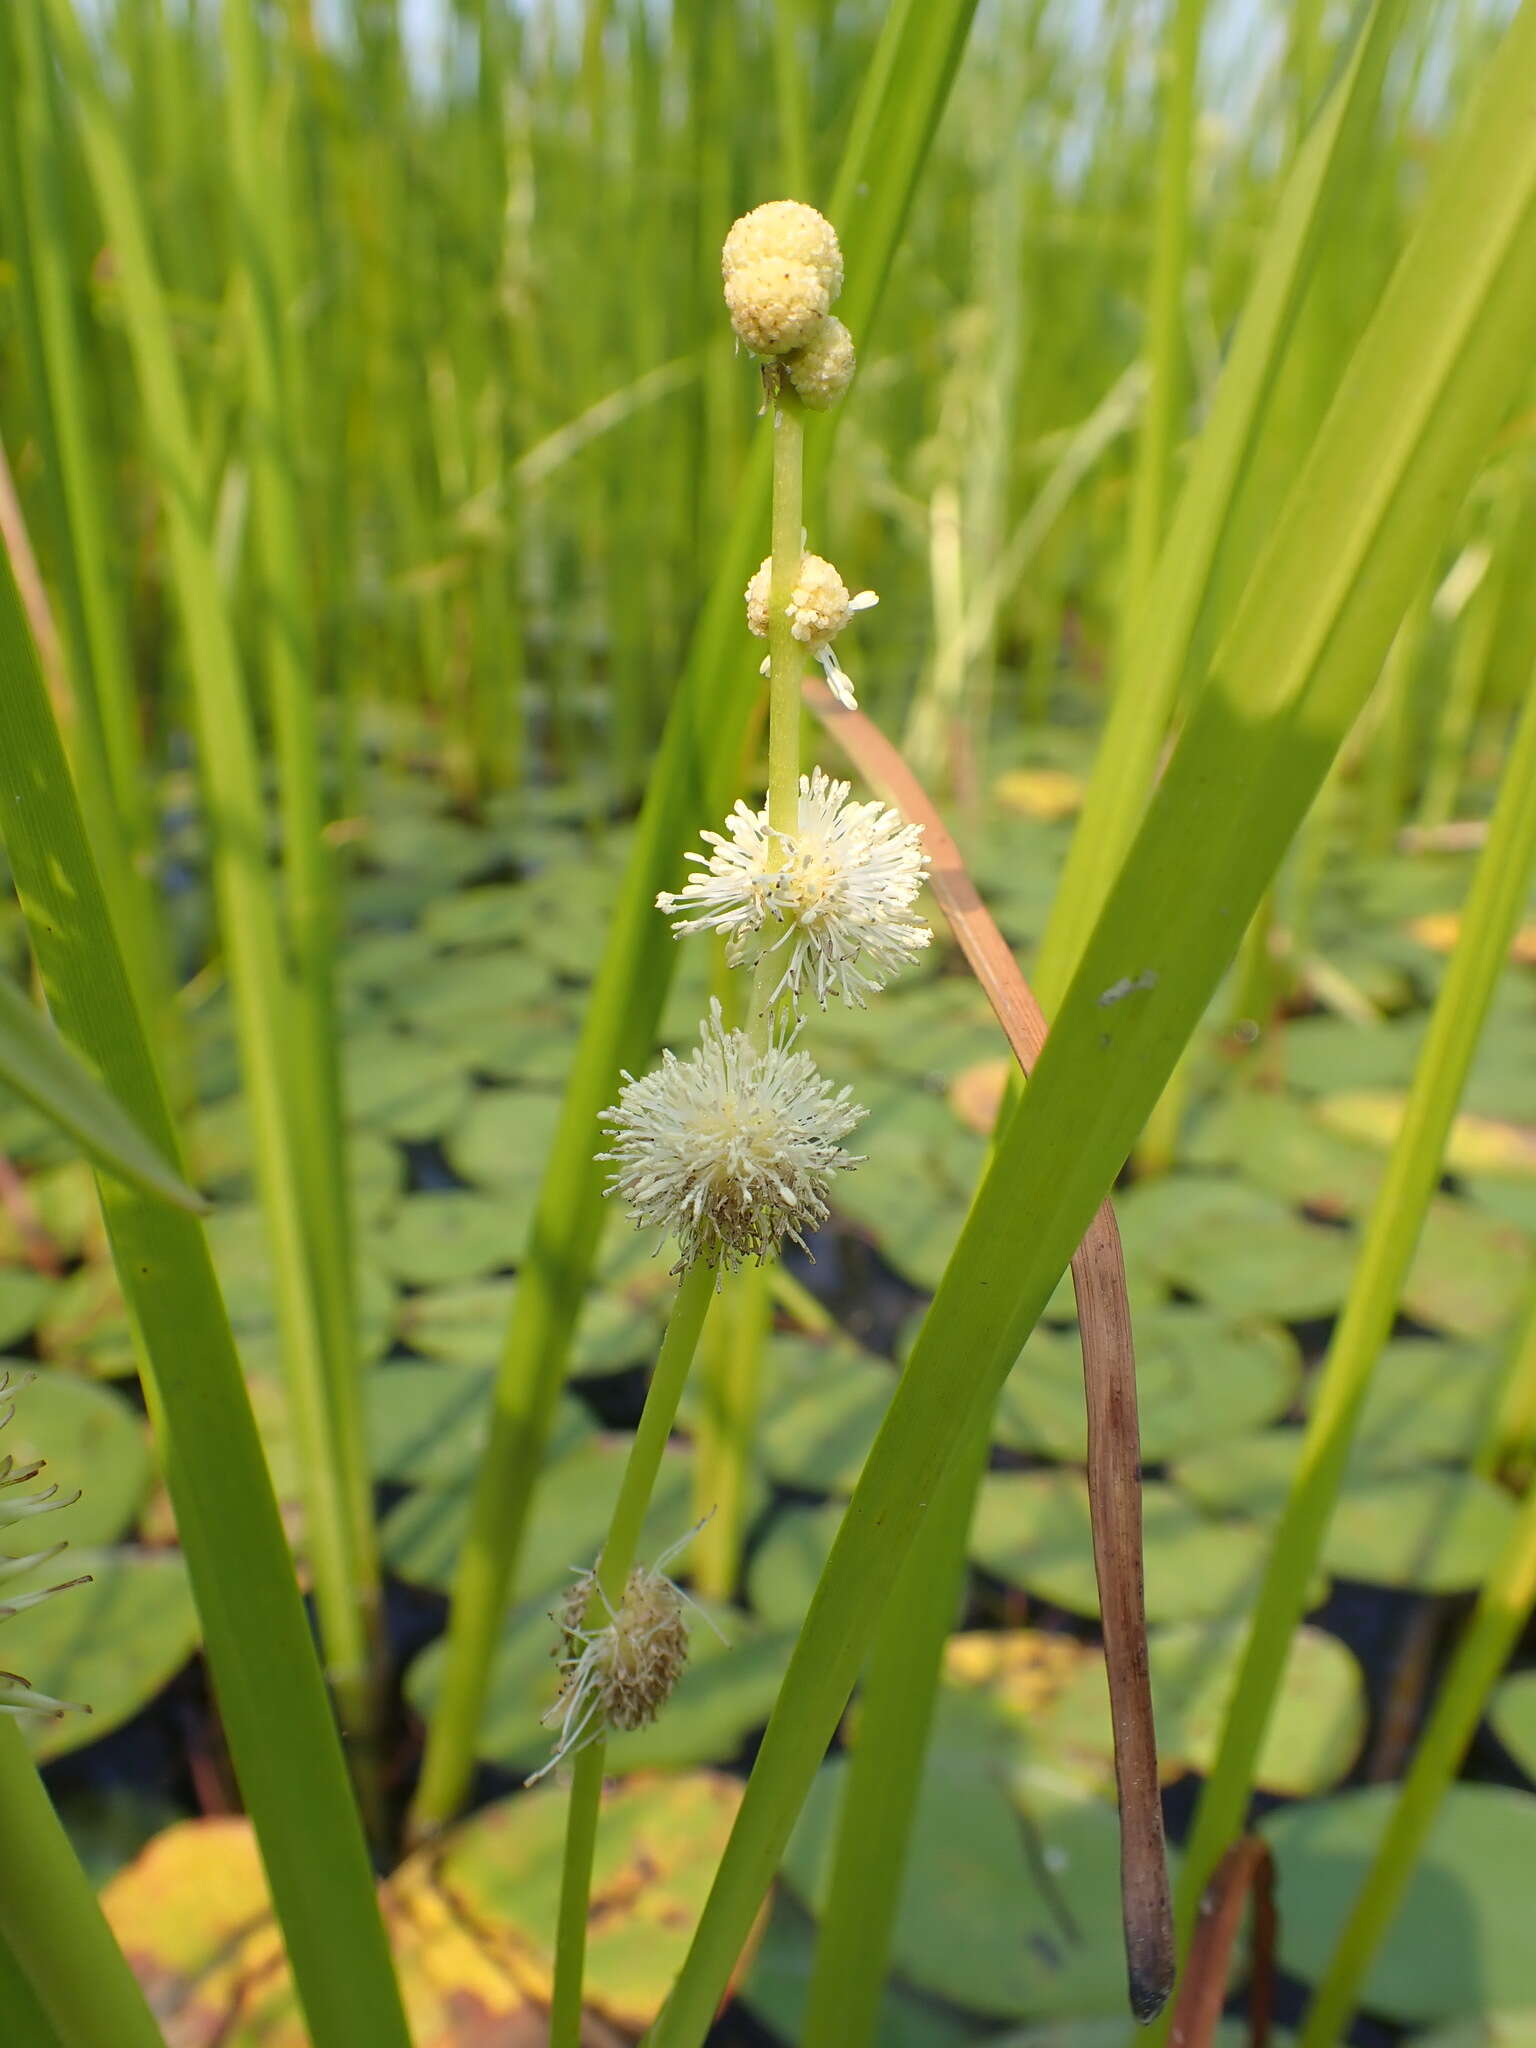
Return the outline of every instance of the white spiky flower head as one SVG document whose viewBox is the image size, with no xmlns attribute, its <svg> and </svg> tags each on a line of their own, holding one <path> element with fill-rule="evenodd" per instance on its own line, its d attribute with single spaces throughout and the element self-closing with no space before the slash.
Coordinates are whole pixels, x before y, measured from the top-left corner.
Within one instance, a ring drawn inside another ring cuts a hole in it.
<svg viewBox="0 0 1536 2048">
<path fill-rule="evenodd" d="M 876 801 L 854 802 L 848 782 L 832 779 L 820 768 L 800 778 L 797 828 L 792 832 L 774 831 L 766 808 L 754 812 L 740 801 L 726 822 L 728 836 L 704 832 L 710 854 L 688 853 L 697 870 L 679 892 L 658 895 L 657 906 L 674 917 L 677 935 L 710 929 L 724 936 L 730 965 L 754 964 L 766 954 L 779 954 L 783 968 L 769 1002 L 787 994 L 798 1004 L 805 984 L 824 1008 L 830 995 L 859 1006 L 931 942 L 931 928 L 911 913 L 929 866 L 920 825 L 905 823 L 896 810 Z"/>
<path fill-rule="evenodd" d="M 607 1193 L 621 1195 L 638 1227 L 656 1227 L 678 1238 L 679 1270 L 699 1259 L 734 1270 L 747 1258 L 765 1259 L 786 1235 L 799 1244 L 828 1217 L 827 1191 L 836 1172 L 857 1163 L 839 1143 L 864 1115 L 845 1088 L 835 1093 L 808 1053 L 793 1050 L 793 1032 L 760 1049 L 741 1031 L 724 1029 L 719 1001 L 713 998 L 695 1050 L 685 1061 L 664 1050 L 661 1066 L 637 1081 L 627 1073 L 618 1103 L 599 1117 L 611 1129 L 612 1149 L 597 1155 L 616 1168 Z"/>
<path fill-rule="evenodd" d="M 873 607 L 879 602 L 877 594 L 867 590 L 851 596 L 837 569 L 822 557 L 803 553 L 786 608 L 794 638 L 806 646 L 823 668 L 835 697 L 846 709 L 857 709 L 852 683 L 839 661 L 831 642 L 853 615 Z M 772 558 L 765 559 L 749 583 L 745 593 L 748 627 L 760 639 L 769 635 Z"/>
<path fill-rule="evenodd" d="M 0 1456 L 0 1526 L 21 1523 L 79 1500 L 79 1493 L 62 1497 L 56 1484 L 35 1492 L 11 1494 L 11 1489 L 30 1486 L 44 1470 L 42 1460 L 18 1462 L 12 1454 Z M 23 1676 L 0 1670 L 0 1715 L 54 1717 L 66 1711 L 71 1704 L 38 1693 Z M 0 1582 L 20 1577 L 50 1562 L 68 1546 L 63 1540 L 28 1554 L 0 1557 Z M 0 1620 L 7 1619 L 70 1587 L 86 1583 L 89 1574 L 42 1589 L 0 1598 Z M 0 1430 L 11 1421 L 15 1411 L 14 1401 L 5 1399 L 15 1386 L 9 1374 L 0 1372 Z"/>
<path fill-rule="evenodd" d="M 767 201 L 735 221 L 722 248 L 722 274 L 726 304 L 738 338 L 759 356 L 778 357 L 809 342 L 842 288 L 844 263 L 834 228 L 816 209 L 795 200 Z"/>
<path fill-rule="evenodd" d="M 804 344 L 784 357 L 784 367 L 794 390 L 804 405 L 815 411 L 827 411 L 841 399 L 853 379 L 857 363 L 854 341 L 848 329 L 836 316 L 827 315 Z"/>
</svg>

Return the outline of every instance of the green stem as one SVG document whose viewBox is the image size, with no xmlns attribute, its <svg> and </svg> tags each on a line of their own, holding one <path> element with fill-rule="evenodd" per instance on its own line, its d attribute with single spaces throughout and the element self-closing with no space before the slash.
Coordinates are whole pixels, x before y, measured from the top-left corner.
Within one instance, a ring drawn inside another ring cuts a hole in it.
<svg viewBox="0 0 1536 2048">
<path fill-rule="evenodd" d="M 1509 758 L 1486 844 L 1464 906 L 1458 942 L 1445 976 L 1377 1203 L 1373 1209 L 1344 1311 L 1324 1363 L 1298 1474 L 1279 1524 L 1211 1774 L 1207 1779 L 1185 1859 L 1179 1902 L 1180 1931 L 1187 1939 L 1205 1886 L 1222 1854 L 1242 1828 L 1259 1749 L 1344 1471 L 1357 1418 L 1399 1298 L 1439 1176 L 1441 1158 L 1483 1022 L 1521 910 L 1536 848 L 1536 692 L 1531 693 Z"/>
<path fill-rule="evenodd" d="M 1483 1587 L 1446 1676 L 1365 1879 L 1342 1928 L 1307 2015 L 1299 2048 L 1333 2048 L 1356 2004 L 1366 1974 L 1412 1876 L 1442 1800 L 1463 1761 L 1486 1702 L 1536 1603 L 1536 1488 L 1527 1493 L 1505 1545 Z M 1536 1319 L 1528 1320 L 1516 1345 L 1516 1376 L 1528 1370 Z"/>
<path fill-rule="evenodd" d="M 700 1258 L 689 1267 L 680 1282 L 639 1423 L 630 1450 L 596 1572 L 596 1584 L 585 1616 L 587 1627 L 599 1626 L 622 1606 L 660 1466 L 717 1279 L 716 1268 Z M 584 1964 L 591 1873 L 602 1784 L 604 1744 L 600 1739 L 577 1753 L 565 1843 L 551 2013 L 550 2048 L 579 2048 Z"/>
<path fill-rule="evenodd" d="M 15 1720 L 0 1715 L 0 1837 L 7 1847 L 0 1861 L 0 1934 L 22 1967 L 64 2048 L 165 2048 L 164 2037 L 104 1917 L 91 1884 L 54 1809 Z"/>
<path fill-rule="evenodd" d="M 787 383 L 773 400 L 773 455 L 769 643 L 769 824 L 774 831 L 791 832 L 797 827 L 800 765 L 800 683 L 805 664 L 804 648 L 794 637 L 788 607 L 803 558 L 803 409 Z"/>
<path fill-rule="evenodd" d="M 606 1730 L 575 1754 L 568 1809 L 557 1923 L 555 1965 L 548 2040 L 550 2048 L 581 2048 L 584 1966 L 592 1875 L 605 1772 Z"/>
<path fill-rule="evenodd" d="M 722 1276 L 721 1293 L 708 1323 L 701 1362 L 700 1409 L 695 1431 L 694 1511 L 703 1526 L 694 1546 L 692 1568 L 695 1585 L 701 1596 L 725 1602 L 732 1597 L 739 1574 L 754 1459 L 764 1345 L 769 1319 L 769 1290 L 775 1267 L 750 1265 L 738 1273 Z"/>
</svg>

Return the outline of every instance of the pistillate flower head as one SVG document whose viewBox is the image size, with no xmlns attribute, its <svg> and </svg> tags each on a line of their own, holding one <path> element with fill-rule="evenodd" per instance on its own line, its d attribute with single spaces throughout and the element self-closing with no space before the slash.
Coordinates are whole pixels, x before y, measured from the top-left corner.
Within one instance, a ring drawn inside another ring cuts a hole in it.
<svg viewBox="0 0 1536 2048">
<path fill-rule="evenodd" d="M 758 356 L 777 357 L 807 344 L 843 286 L 842 256 L 834 228 L 817 210 L 800 202 L 781 199 L 760 205 L 733 223 L 721 251 L 724 294 L 732 325 L 741 341 Z"/>
<path fill-rule="evenodd" d="M 842 668 L 831 643 L 852 615 L 871 608 L 879 602 L 876 592 L 866 591 L 851 596 L 836 568 L 819 555 L 803 554 L 786 608 L 794 639 L 805 645 L 822 666 L 835 697 L 847 710 L 857 708 L 851 681 Z M 772 561 L 766 558 L 747 586 L 745 596 L 749 629 L 760 639 L 769 635 Z"/>
<path fill-rule="evenodd" d="M 533 1782 L 610 1728 L 626 1732 L 651 1722 L 669 1697 L 687 1660 L 689 1642 L 684 1610 L 688 1599 L 662 1570 L 674 1550 L 652 1567 L 633 1568 L 617 1611 L 600 1592 L 595 1571 L 581 1572 L 552 1616 L 560 1630 L 554 1653 L 559 1664 L 560 1692 L 554 1706 L 543 1717 L 545 1724 L 559 1723 L 554 1753 L 529 1782 Z M 608 1618 L 602 1626 L 589 1627 L 587 1617 L 596 1592 Z"/>
<path fill-rule="evenodd" d="M 826 1193 L 836 1171 L 856 1163 L 839 1143 L 864 1115 L 845 1088 L 835 1094 L 808 1054 L 793 1049 L 792 1036 L 758 1049 L 743 1032 L 724 1029 L 719 1001 L 713 999 L 695 1051 L 684 1061 L 665 1050 L 661 1066 L 638 1081 L 627 1074 L 617 1105 L 600 1113 L 612 1134 L 612 1149 L 597 1156 L 616 1167 L 608 1192 L 620 1194 L 637 1224 L 675 1234 L 680 1246 L 679 1270 L 699 1258 L 731 1268 L 772 1254 L 786 1234 L 800 1244 L 829 1214 Z"/>
<path fill-rule="evenodd" d="M 42 1474 L 42 1460 L 18 1463 L 11 1453 L 0 1457 L 0 1527 L 17 1524 L 75 1502 L 80 1494 L 61 1496 L 56 1484 L 28 1494 L 10 1490 L 29 1486 Z M 23 1676 L 0 1670 L 0 1713 L 16 1716 L 29 1715 L 54 1716 L 67 1710 L 69 1704 L 36 1692 Z M 26 1554 L 0 1557 L 0 1583 L 17 1578 L 51 1561 L 67 1547 L 62 1541 Z M 7 1619 L 72 1586 L 87 1583 L 84 1576 L 42 1589 L 7 1597 L 0 1591 L 0 1620 Z M 0 1430 L 14 1417 L 14 1401 L 6 1398 L 16 1386 L 7 1373 L 0 1373 Z"/>
<path fill-rule="evenodd" d="M 820 322 L 808 341 L 784 357 L 784 367 L 793 388 L 802 402 L 812 410 L 826 411 L 837 403 L 849 387 L 856 370 L 856 353 L 851 333 L 839 319 L 829 315 Z"/>
<path fill-rule="evenodd" d="M 713 929 L 725 937 L 729 965 L 755 964 L 766 953 L 777 953 L 784 965 L 770 1002 L 787 993 L 798 1003 L 804 983 L 824 1007 L 830 995 L 860 1006 L 931 941 L 928 924 L 910 914 L 928 870 L 921 826 L 904 822 L 897 811 L 878 802 L 853 802 L 849 785 L 819 770 L 800 778 L 798 821 L 794 832 L 774 832 L 766 808 L 755 812 L 739 801 L 726 823 L 729 837 L 705 831 L 710 854 L 689 853 L 698 870 L 677 893 L 658 896 L 658 908 L 676 917 L 677 934 Z"/>
</svg>

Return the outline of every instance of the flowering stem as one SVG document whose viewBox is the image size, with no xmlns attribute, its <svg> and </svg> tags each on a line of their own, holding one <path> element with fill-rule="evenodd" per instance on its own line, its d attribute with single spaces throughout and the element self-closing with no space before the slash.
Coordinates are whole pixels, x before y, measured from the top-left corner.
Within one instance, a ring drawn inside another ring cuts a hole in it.
<svg viewBox="0 0 1536 2048">
<path fill-rule="evenodd" d="M 0 1715 L 0 1830 L 7 1847 L 0 1879 L 0 1934 L 16 1959 L 64 2048 L 95 2048 L 109 2038 L 116 2048 L 164 2048 L 163 2036 L 97 1902 L 95 1892 L 68 1839 L 16 1724 Z"/>
<path fill-rule="evenodd" d="M 715 1267 L 697 1258 L 681 1279 L 597 1566 L 596 1585 L 584 1619 L 589 1628 L 603 1625 L 609 1609 L 616 1612 L 622 1603 L 662 1459 L 716 1281 Z M 579 2048 L 588 1906 L 606 1744 L 601 1735 L 576 1753 L 563 1860 L 549 2043 L 551 2048 Z"/>
<path fill-rule="evenodd" d="M 800 678 L 803 671 L 803 651 L 794 637 L 788 609 L 803 557 L 803 408 L 787 382 L 774 399 L 769 655 L 770 659 L 768 823 L 776 831 L 793 831 L 798 821 Z"/>
</svg>

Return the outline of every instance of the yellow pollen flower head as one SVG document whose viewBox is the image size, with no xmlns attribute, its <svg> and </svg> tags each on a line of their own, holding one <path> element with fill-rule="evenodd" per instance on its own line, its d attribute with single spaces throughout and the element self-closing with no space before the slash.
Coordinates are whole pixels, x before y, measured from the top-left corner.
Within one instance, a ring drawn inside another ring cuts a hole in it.
<svg viewBox="0 0 1536 2048">
<path fill-rule="evenodd" d="M 851 382 L 856 369 L 856 353 L 852 337 L 846 326 L 834 316 L 828 315 L 819 325 L 809 340 L 785 358 L 785 368 L 793 388 L 803 404 L 815 411 L 828 410 L 840 400 Z"/>
<path fill-rule="evenodd" d="M 741 341 L 758 356 L 777 357 L 808 344 L 842 287 L 843 259 L 833 227 L 816 209 L 797 201 L 781 200 L 764 203 L 734 222 L 721 251 L 724 294 L 732 325 Z"/>
</svg>

